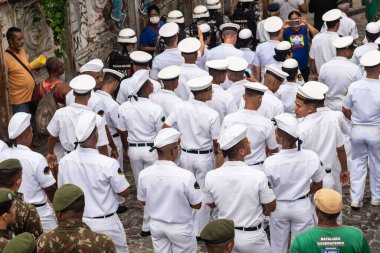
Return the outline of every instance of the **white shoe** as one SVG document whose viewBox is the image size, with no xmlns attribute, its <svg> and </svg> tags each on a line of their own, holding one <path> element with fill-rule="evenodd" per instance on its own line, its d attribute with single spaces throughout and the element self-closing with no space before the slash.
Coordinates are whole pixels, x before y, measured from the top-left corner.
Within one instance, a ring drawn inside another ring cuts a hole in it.
<svg viewBox="0 0 380 253">
<path fill-rule="evenodd" d="M 371 200 L 371 205 L 374 206 L 380 206 L 380 201 L 378 200 L 374 201 L 376 200 Z"/>
<path fill-rule="evenodd" d="M 352 199 L 351 204 L 350 206 L 355 209 L 358 209 L 362 207 L 363 205 L 364 204 L 360 201 L 357 201 L 353 200 Z"/>
</svg>

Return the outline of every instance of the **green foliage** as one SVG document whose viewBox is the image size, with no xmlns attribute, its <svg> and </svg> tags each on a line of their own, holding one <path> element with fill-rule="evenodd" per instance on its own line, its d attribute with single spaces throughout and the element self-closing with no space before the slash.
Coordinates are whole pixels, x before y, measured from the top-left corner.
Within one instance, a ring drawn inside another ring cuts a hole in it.
<svg viewBox="0 0 380 253">
<path fill-rule="evenodd" d="M 57 57 L 62 58 L 63 54 L 63 50 L 65 43 L 65 33 L 66 29 L 65 27 L 66 5 L 66 0 L 39 0 L 39 2 L 42 7 L 42 11 L 45 17 L 47 23 L 52 30 L 53 34 L 54 43 L 58 48 L 54 51 Z"/>
</svg>

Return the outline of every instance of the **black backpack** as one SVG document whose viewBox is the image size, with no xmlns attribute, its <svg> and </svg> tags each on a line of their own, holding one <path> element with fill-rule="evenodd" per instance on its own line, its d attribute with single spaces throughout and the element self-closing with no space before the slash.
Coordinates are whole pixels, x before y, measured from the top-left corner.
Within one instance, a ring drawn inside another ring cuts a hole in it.
<svg viewBox="0 0 380 253">
<path fill-rule="evenodd" d="M 39 86 L 40 86 L 43 92 L 43 96 L 39 102 L 36 111 L 35 116 L 36 130 L 38 134 L 45 135 L 49 135 L 49 130 L 48 132 L 47 127 L 50 121 L 58 108 L 58 106 L 53 95 L 56 88 L 61 82 L 56 83 L 49 92 L 46 90 L 41 82 Z"/>
</svg>

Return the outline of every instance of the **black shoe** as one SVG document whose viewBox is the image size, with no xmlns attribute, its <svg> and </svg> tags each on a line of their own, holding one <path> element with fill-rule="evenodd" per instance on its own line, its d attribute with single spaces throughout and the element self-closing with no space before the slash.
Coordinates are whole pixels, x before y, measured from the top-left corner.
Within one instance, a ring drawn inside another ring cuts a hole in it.
<svg viewBox="0 0 380 253">
<path fill-rule="evenodd" d="M 146 237 L 151 236 L 151 232 L 149 231 L 141 231 L 140 236 L 142 237 Z"/>
<path fill-rule="evenodd" d="M 128 209 L 128 207 L 127 206 L 119 205 L 117 210 L 116 213 L 119 214 L 126 212 Z"/>
</svg>

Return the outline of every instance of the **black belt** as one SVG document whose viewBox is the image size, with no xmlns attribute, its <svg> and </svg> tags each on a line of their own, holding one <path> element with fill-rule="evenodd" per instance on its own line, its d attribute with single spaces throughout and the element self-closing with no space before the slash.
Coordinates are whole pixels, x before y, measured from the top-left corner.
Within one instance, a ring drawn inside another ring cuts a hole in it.
<svg viewBox="0 0 380 253">
<path fill-rule="evenodd" d="M 187 150 L 182 148 L 182 152 L 183 151 L 187 153 L 196 154 L 208 154 L 214 151 L 212 149 L 208 150 Z"/>
<path fill-rule="evenodd" d="M 37 207 L 41 207 L 46 205 L 47 202 L 40 204 L 32 204 L 33 206 L 37 208 Z"/>
<path fill-rule="evenodd" d="M 112 216 L 116 213 L 112 213 L 110 214 L 104 215 L 104 216 L 90 217 L 92 219 L 98 219 L 107 218 Z"/>
<path fill-rule="evenodd" d="M 131 147 L 144 147 L 146 146 L 153 147 L 154 143 L 129 143 L 127 144 Z"/>
<path fill-rule="evenodd" d="M 325 172 L 327 173 L 331 173 L 332 170 L 330 169 L 326 169 Z"/>
<path fill-rule="evenodd" d="M 297 200 L 305 199 L 309 197 L 309 194 L 307 194 L 303 196 L 296 199 Z"/>
<path fill-rule="evenodd" d="M 263 164 L 264 162 L 265 161 L 261 161 L 256 163 L 250 165 L 250 166 L 259 165 Z"/>
<path fill-rule="evenodd" d="M 116 133 L 111 136 L 114 138 L 121 136 L 120 135 L 120 133 Z"/>
<path fill-rule="evenodd" d="M 236 230 L 249 231 L 255 231 L 260 229 L 262 225 L 260 223 L 258 226 L 254 227 L 247 227 L 249 228 L 241 227 L 235 227 Z"/>
</svg>

